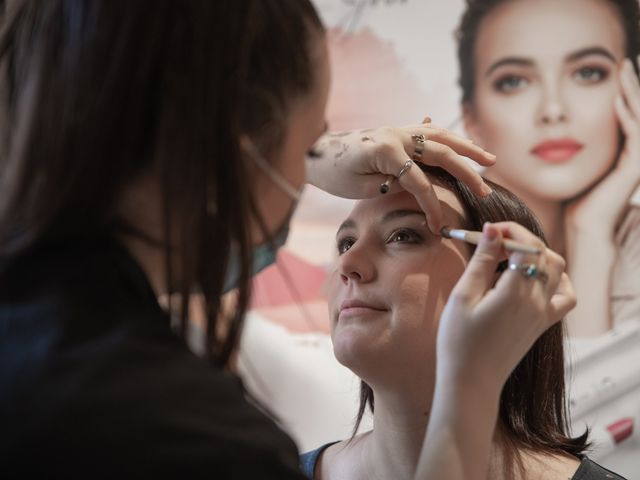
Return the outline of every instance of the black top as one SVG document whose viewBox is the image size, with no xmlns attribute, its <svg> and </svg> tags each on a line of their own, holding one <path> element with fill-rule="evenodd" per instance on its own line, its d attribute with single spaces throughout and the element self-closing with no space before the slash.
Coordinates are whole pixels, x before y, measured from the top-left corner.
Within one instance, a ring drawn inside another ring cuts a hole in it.
<svg viewBox="0 0 640 480">
<path fill-rule="evenodd" d="M 576 472 L 570 480 L 625 480 L 624 478 L 616 474 L 594 462 L 585 456 L 581 458 L 581 462 Z M 312 480 L 315 478 L 316 469 L 319 465 L 318 464 L 319 459 L 324 450 L 338 442 L 332 442 L 324 445 L 315 450 L 305 453 L 300 456 L 300 465 L 305 475 Z"/>
<path fill-rule="evenodd" d="M 298 468 L 296 446 L 272 421 L 246 401 L 239 379 L 214 368 L 190 352 L 183 341 L 172 332 L 167 314 L 160 308 L 143 272 L 125 250 L 106 237 L 42 247 L 10 265 L 0 265 L 0 454 L 2 477 L 10 472 L 23 478 L 90 478 L 155 477 L 237 479 L 304 479 Z"/>
</svg>

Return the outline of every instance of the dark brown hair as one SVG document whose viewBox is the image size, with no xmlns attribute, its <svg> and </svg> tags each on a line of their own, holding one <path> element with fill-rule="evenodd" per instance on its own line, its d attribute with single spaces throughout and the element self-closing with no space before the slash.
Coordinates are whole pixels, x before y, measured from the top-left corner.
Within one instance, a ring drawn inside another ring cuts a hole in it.
<svg viewBox="0 0 640 480">
<path fill-rule="evenodd" d="M 207 352 L 214 363 L 225 366 L 238 340 L 249 293 L 251 246 L 247 224 L 258 215 L 251 187 L 252 170 L 244 161 L 239 137 L 249 134 L 267 155 L 279 148 L 292 102 L 311 92 L 315 84 L 316 48 L 324 30 L 310 0 L 13 0 L 4 15 L 0 41 L 0 92 L 4 93 L 0 193 L 0 260 L 7 265 L 41 244 L 102 233 L 136 232 L 136 225 L 126 225 L 113 208 L 123 189 L 148 171 L 160 173 L 165 237 L 154 242 L 167 253 L 168 288 L 173 288 L 172 264 L 180 271 L 182 308 L 179 333 L 186 333 L 189 294 L 198 288 L 206 298 Z M 235 248 L 241 257 L 238 309 L 223 330 L 217 324 L 230 249 Z M 169 232 L 178 239 L 171 250 Z"/>
<path fill-rule="evenodd" d="M 569 436 L 565 383 L 564 352 L 563 343 L 565 335 L 563 323 L 557 323 L 546 331 L 534 344 L 508 378 L 502 392 L 500 400 L 499 421 L 502 437 L 509 452 L 517 459 L 517 448 L 553 453 L 581 454 L 588 446 L 586 442 L 588 433 L 575 438 Z M 420 165 L 433 182 L 453 192 L 462 204 L 465 218 L 459 228 L 481 231 L 485 222 L 512 221 L 521 224 L 547 243 L 542 230 L 533 212 L 513 193 L 489 180 L 484 180 L 493 188 L 493 193 L 487 197 L 481 198 L 472 193 L 466 185 L 442 169 Z M 360 403 L 353 434 L 357 431 L 367 406 L 374 412 L 374 397 L 372 387 L 361 381 Z M 503 271 L 507 265 L 506 261 L 500 264 L 498 270 Z"/>
<path fill-rule="evenodd" d="M 455 36 L 458 43 L 459 84 L 462 91 L 461 103 L 473 102 L 475 89 L 475 46 L 483 20 L 497 7 L 505 3 L 517 0 L 467 0 L 465 9 Z M 603 0 L 615 7 L 618 13 L 620 21 L 623 27 L 626 41 L 626 56 L 632 60 L 634 68 L 638 69 L 636 60 L 640 52 L 640 6 L 637 0 Z"/>
</svg>

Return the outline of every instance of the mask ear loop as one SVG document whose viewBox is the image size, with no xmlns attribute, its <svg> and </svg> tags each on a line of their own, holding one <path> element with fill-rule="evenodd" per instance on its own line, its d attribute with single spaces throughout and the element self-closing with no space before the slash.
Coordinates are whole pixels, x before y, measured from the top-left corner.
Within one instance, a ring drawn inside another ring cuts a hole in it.
<svg viewBox="0 0 640 480">
<path fill-rule="evenodd" d="M 253 160 L 263 173 L 269 177 L 278 187 L 294 201 L 299 202 L 301 193 L 295 189 L 270 165 L 252 141 L 247 137 L 242 137 L 240 142 L 242 147 L 248 152 Z"/>
</svg>

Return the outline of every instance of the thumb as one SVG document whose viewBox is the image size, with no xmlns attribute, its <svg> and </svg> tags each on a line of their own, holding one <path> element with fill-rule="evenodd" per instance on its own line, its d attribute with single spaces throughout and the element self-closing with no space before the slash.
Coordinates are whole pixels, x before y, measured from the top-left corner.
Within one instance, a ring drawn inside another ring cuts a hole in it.
<svg viewBox="0 0 640 480">
<path fill-rule="evenodd" d="M 502 245 L 502 232 L 494 225 L 488 222 L 484 224 L 481 239 L 463 274 L 454 289 L 454 294 L 460 298 L 464 298 L 469 302 L 474 304 L 482 298 L 488 290 L 492 288 L 495 278 L 497 266 L 504 257 Z"/>
</svg>

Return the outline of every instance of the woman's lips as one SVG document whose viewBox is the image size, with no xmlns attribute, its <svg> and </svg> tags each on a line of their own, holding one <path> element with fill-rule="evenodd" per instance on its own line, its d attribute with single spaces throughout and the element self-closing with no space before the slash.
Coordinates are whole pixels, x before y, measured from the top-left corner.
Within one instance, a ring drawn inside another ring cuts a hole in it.
<svg viewBox="0 0 640 480">
<path fill-rule="evenodd" d="M 384 311 L 387 310 L 381 306 L 372 304 L 358 299 L 346 299 L 341 303 L 339 312 L 339 316 L 351 316 L 367 314 Z"/>
<path fill-rule="evenodd" d="M 547 163 L 563 163 L 568 161 L 585 146 L 584 145 L 570 138 L 563 138 L 559 139 L 546 140 L 536 145 L 531 151 L 531 152 Z"/>
</svg>

